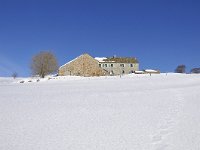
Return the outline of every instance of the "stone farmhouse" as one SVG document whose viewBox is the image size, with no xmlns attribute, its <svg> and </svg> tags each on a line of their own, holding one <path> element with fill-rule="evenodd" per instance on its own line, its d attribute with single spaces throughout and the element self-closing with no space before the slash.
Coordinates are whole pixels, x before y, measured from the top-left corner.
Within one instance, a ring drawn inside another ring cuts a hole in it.
<svg viewBox="0 0 200 150">
<path fill-rule="evenodd" d="M 139 70 L 139 64 L 136 58 L 128 57 L 117 57 L 105 58 L 107 57 L 100 58 L 98 57 L 94 58 L 88 54 L 83 54 L 78 57 L 63 65 L 59 68 L 58 75 L 61 76 L 65 76 L 69 75 L 76 76 L 96 76 L 115 75 L 119 75 L 133 73 L 138 70 Z"/>
<path fill-rule="evenodd" d="M 109 72 L 110 75 L 118 75 L 134 73 L 134 72 L 139 70 L 139 64 L 137 59 L 136 58 L 128 57 L 114 57 L 116 56 L 109 58 L 104 58 L 106 57 L 100 58 L 96 57 L 95 60 L 96 58 L 99 62 L 99 67 L 100 67 L 105 70 Z"/>
</svg>

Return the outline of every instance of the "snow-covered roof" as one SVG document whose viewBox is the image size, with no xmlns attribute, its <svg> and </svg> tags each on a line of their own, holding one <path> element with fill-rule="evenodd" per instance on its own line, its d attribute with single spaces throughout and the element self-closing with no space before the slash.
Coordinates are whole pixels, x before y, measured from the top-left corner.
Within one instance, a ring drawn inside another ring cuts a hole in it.
<svg viewBox="0 0 200 150">
<path fill-rule="evenodd" d="M 145 72 L 150 72 L 157 73 L 159 71 L 151 69 L 146 69 Z"/>
<path fill-rule="evenodd" d="M 105 57 L 95 57 L 96 60 L 100 62 L 106 62 L 104 60 L 108 58 Z"/>
<path fill-rule="evenodd" d="M 96 57 L 94 58 L 100 62 L 102 62 L 111 63 L 109 62 L 118 63 L 138 63 L 137 59 L 132 57 L 109 57 L 111 58 L 105 57 Z"/>
</svg>

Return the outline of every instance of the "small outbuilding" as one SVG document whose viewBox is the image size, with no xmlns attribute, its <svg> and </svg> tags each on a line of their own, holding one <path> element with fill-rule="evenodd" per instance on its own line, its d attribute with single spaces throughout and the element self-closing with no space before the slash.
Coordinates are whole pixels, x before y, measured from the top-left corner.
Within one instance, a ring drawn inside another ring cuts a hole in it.
<svg viewBox="0 0 200 150">
<path fill-rule="evenodd" d="M 160 74 L 160 71 L 159 70 L 147 69 L 143 71 L 146 73 L 151 74 Z"/>
</svg>

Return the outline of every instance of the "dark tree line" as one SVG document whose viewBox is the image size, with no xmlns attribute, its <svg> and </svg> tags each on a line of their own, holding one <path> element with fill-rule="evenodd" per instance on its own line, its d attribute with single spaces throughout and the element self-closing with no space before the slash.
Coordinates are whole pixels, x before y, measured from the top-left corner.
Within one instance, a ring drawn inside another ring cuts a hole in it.
<svg viewBox="0 0 200 150">
<path fill-rule="evenodd" d="M 200 68 L 193 68 L 192 70 L 191 68 L 191 73 L 200 73 Z"/>
<path fill-rule="evenodd" d="M 178 66 L 177 66 L 176 70 L 175 68 L 175 73 L 186 73 L 186 66 L 184 65 L 180 65 Z M 200 68 L 194 68 L 190 70 L 190 73 L 200 73 Z"/>
</svg>

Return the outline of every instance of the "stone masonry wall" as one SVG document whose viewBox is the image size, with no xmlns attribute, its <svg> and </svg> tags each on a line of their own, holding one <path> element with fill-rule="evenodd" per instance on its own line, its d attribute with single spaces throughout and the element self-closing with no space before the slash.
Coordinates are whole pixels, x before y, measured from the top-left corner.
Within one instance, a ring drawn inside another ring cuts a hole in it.
<svg viewBox="0 0 200 150">
<path fill-rule="evenodd" d="M 62 76 L 70 75 L 77 76 L 101 76 L 106 75 L 109 73 L 103 69 L 99 67 L 98 61 L 94 59 L 94 58 L 87 54 L 84 54 L 78 57 L 74 60 L 67 64 L 59 68 L 59 75 Z"/>
</svg>

